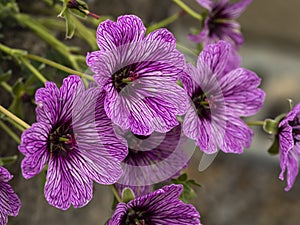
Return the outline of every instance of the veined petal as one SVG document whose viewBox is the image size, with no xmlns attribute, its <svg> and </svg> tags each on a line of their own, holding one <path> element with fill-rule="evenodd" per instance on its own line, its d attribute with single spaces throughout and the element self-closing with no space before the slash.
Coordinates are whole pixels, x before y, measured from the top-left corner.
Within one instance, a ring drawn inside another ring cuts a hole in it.
<svg viewBox="0 0 300 225">
<path fill-rule="evenodd" d="M 51 125 L 40 122 L 39 123 L 35 123 L 29 128 L 23 132 L 21 140 L 21 144 L 19 146 L 19 151 L 25 155 L 21 165 L 22 171 L 23 176 L 28 179 L 40 173 L 45 166 L 49 158 L 50 154 L 48 147 L 48 138 L 50 131 Z"/>
<path fill-rule="evenodd" d="M 231 18 L 234 19 L 238 18 L 245 10 L 248 5 L 253 1 L 251 0 L 240 0 L 240 1 L 233 4 L 232 4 L 225 9 L 224 12 L 225 13 L 229 15 L 230 15 Z"/>
<path fill-rule="evenodd" d="M 118 21 L 115 22 L 108 20 L 100 24 L 97 30 L 97 40 L 100 50 L 108 51 L 114 49 L 114 48 L 131 42 L 135 42 L 140 40 L 144 37 L 146 30 L 140 18 L 136 16 L 132 15 L 126 15 L 118 17 Z"/>
<path fill-rule="evenodd" d="M 96 62 L 98 61 L 101 56 L 101 51 L 95 51 L 93 52 L 88 52 L 86 58 L 86 64 L 90 67 Z"/>
<path fill-rule="evenodd" d="M 220 81 L 221 88 L 223 92 L 226 106 L 230 112 L 230 113 L 234 114 L 238 116 L 248 116 L 253 115 L 259 111 L 263 106 L 265 95 L 264 91 L 256 87 L 260 84 L 261 79 L 253 72 L 242 68 L 238 68 L 230 72 L 223 77 Z"/>
<path fill-rule="evenodd" d="M 46 88 L 41 88 L 36 91 L 35 96 L 35 101 L 37 105 L 36 112 L 36 116 L 37 122 L 42 122 L 52 124 L 54 124 L 57 119 L 58 115 L 57 112 L 59 108 L 59 101 L 58 103 L 59 96 L 59 90 L 54 82 L 46 82 L 45 87 Z"/>
<path fill-rule="evenodd" d="M 209 10 L 210 12 L 212 10 L 213 2 L 212 0 L 196 0 L 197 2 L 198 3 L 203 7 Z"/>
<path fill-rule="evenodd" d="M 205 75 L 203 73 L 203 76 L 207 76 L 207 71 L 211 74 L 215 74 L 218 78 L 222 75 L 229 57 L 230 44 L 227 43 L 223 41 L 220 41 L 216 44 L 207 45 L 200 54 L 198 58 L 197 65 L 198 70 L 205 72 Z"/>
<path fill-rule="evenodd" d="M 253 131 L 239 118 L 233 117 L 228 117 L 225 134 L 224 138 L 220 145 L 221 150 L 226 153 L 234 153 L 241 154 L 243 151 L 244 147 L 250 147 L 253 135 Z"/>
<path fill-rule="evenodd" d="M 44 191 L 46 199 L 50 205 L 52 205 L 63 210 L 67 209 L 72 205 L 76 208 L 83 207 L 91 200 L 92 196 L 92 180 L 85 175 L 85 174 L 81 172 L 81 169 L 78 164 L 77 153 L 68 154 L 68 159 L 60 157 L 52 157 L 49 162 L 47 174 L 46 178 L 46 182 Z"/>
</svg>

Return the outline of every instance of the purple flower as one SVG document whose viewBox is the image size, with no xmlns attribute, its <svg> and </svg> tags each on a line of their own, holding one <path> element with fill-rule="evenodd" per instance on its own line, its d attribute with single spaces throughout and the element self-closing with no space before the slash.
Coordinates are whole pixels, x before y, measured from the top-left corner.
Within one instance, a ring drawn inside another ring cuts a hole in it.
<svg viewBox="0 0 300 225">
<path fill-rule="evenodd" d="M 21 207 L 21 202 L 19 198 L 13 190 L 9 184 L 8 181 L 12 179 L 13 176 L 5 168 L 0 166 L 0 225 L 4 225 L 7 224 L 8 220 L 8 216 L 17 216 L 19 211 Z"/>
<path fill-rule="evenodd" d="M 104 95 L 99 88 L 92 88 L 85 90 L 83 82 L 78 76 L 72 75 L 64 79 L 62 86 L 59 90 L 54 82 L 47 82 L 44 88 L 40 88 L 35 94 L 37 121 L 30 128 L 23 132 L 22 139 L 19 149 L 25 156 L 22 162 L 22 171 L 24 178 L 29 179 L 42 171 L 46 164 L 48 163 L 46 181 L 44 191 L 46 199 L 51 205 L 64 210 L 69 208 L 71 204 L 76 208 L 86 205 L 92 199 L 92 192 L 93 180 L 101 184 L 113 184 L 119 179 L 122 173 L 121 162 L 127 154 L 127 145 L 122 143 L 120 139 L 116 137 L 111 122 L 107 117 L 103 107 Z"/>
<path fill-rule="evenodd" d="M 152 186 L 153 184 L 168 180 L 179 175 L 180 171 L 187 165 L 194 151 L 194 148 L 187 147 L 188 141 L 186 137 L 182 135 L 181 127 L 180 125 L 165 134 L 154 132 L 148 136 L 134 135 L 131 131 L 123 132 L 122 136 L 123 136 L 127 139 L 129 152 L 127 156 L 123 161 L 122 166 L 124 173 L 116 184 L 117 188 L 121 194 L 123 188 L 128 187 L 132 189 L 136 196 L 144 195 L 152 191 Z"/>
<path fill-rule="evenodd" d="M 279 133 L 280 155 L 280 160 L 281 172 L 279 178 L 284 181 L 284 176 L 286 171 L 287 186 L 284 191 L 289 191 L 292 187 L 298 174 L 298 161 L 300 154 L 300 104 L 297 104 L 287 115 L 279 124 Z"/>
<path fill-rule="evenodd" d="M 94 75 L 94 79 L 106 92 L 105 103 L 105 110 L 109 118 L 123 129 L 131 129 L 132 132 L 138 135 L 148 135 L 155 131 L 163 133 L 167 132 L 179 124 L 175 115 L 182 115 L 186 112 L 188 99 L 183 89 L 176 84 L 177 81 L 185 66 L 185 61 L 183 55 L 176 50 L 176 41 L 173 35 L 167 29 L 159 29 L 150 33 L 145 36 L 146 30 L 140 18 L 132 15 L 119 16 L 117 23 L 109 20 L 100 24 L 97 31 L 97 40 L 100 50 L 87 54 L 87 63 Z"/>
<path fill-rule="evenodd" d="M 196 0 L 200 5 L 208 10 L 208 14 L 204 21 L 202 31 L 198 34 L 189 36 L 190 40 L 199 43 L 203 42 L 205 45 L 215 43 L 220 40 L 224 40 L 230 42 L 234 46 L 239 47 L 243 42 L 243 37 L 240 31 L 240 25 L 236 20 L 251 2 L 253 0 L 242 0 L 236 3 L 230 4 L 228 0 L 219 0 L 215 2 L 212 0 Z"/>
<path fill-rule="evenodd" d="M 174 225 L 201 225 L 200 220 L 200 215 L 193 205 L 184 203 L 180 200 L 178 200 L 183 188 L 182 185 L 169 185 L 171 186 L 166 186 L 154 192 L 134 199 L 127 203 L 119 203 L 116 208 L 114 214 L 110 220 L 108 221 L 107 225 L 130 225 L 134 224 L 139 225 L 157 224 Z"/>
<path fill-rule="evenodd" d="M 196 142 L 200 149 L 206 153 L 211 154 L 217 152 L 218 148 L 227 153 L 242 153 L 244 147 L 249 147 L 251 143 L 253 132 L 240 118 L 252 115 L 262 108 L 265 94 L 262 90 L 256 87 L 260 84 L 260 78 L 253 72 L 242 68 L 238 68 L 228 72 L 224 73 L 228 59 L 231 45 L 223 41 L 220 41 L 216 44 L 207 45 L 198 57 L 197 65 L 196 69 L 192 64 L 187 65 L 187 70 L 185 75 L 181 78 L 185 89 L 190 97 L 192 103 L 185 116 L 183 124 L 183 130 L 185 134 Z"/>
</svg>

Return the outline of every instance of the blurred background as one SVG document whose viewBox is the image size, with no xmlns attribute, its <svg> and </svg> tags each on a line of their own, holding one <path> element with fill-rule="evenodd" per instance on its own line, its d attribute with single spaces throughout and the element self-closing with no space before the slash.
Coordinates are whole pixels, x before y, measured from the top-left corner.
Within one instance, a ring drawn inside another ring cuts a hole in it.
<svg viewBox="0 0 300 225">
<path fill-rule="evenodd" d="M 300 178 L 298 177 L 292 190 L 288 192 L 283 191 L 286 184 L 278 179 L 280 171 L 278 156 L 272 156 L 267 153 L 267 149 L 272 143 L 272 137 L 262 132 L 260 128 L 254 127 L 255 135 L 252 146 L 241 155 L 234 155 L 219 153 L 211 165 L 203 172 L 198 172 L 198 167 L 201 156 L 201 152 L 195 152 L 187 173 L 201 184 L 202 188 L 196 188 L 197 196 L 193 201 L 202 216 L 202 223 L 208 225 L 293 225 L 300 224 Z M 293 99 L 295 104 L 300 101 L 299 87 L 300 83 L 300 1 L 294 0 L 254 0 L 238 20 L 241 25 L 245 40 L 244 44 L 240 50 L 243 67 L 254 70 L 263 80 L 261 86 L 267 94 L 263 110 L 255 116 L 254 120 L 261 120 L 267 117 L 273 118 L 278 115 L 289 110 L 287 98 Z M 6 167 L 15 175 L 11 184 L 22 200 L 22 206 L 18 218 L 9 217 L 9 225 L 89 225 L 104 224 L 112 213 L 110 206 L 113 199 L 109 187 L 102 186 L 95 184 L 93 200 L 85 207 L 80 209 L 71 208 L 67 211 L 61 211 L 47 204 L 41 190 L 41 178 L 37 176 L 27 181 L 22 177 L 19 165 L 22 158 L 21 154 L 17 162 Z M 146 25 L 157 22 L 181 10 L 170 0 L 103 0 L 93 1 L 86 1 L 89 5 L 90 10 L 100 15 L 109 15 L 113 17 L 124 14 L 135 14 L 142 18 Z M 1 31 L 3 35 L 0 42 L 12 47 L 27 49 L 32 53 L 43 56 L 51 54 L 55 58 L 55 54 L 52 49 L 27 29 L 13 25 L 10 29 L 2 27 Z M 194 28 L 199 28 L 198 22 L 186 15 L 167 27 L 175 34 L 177 39 L 181 44 L 193 49 L 197 46 L 187 39 L 187 34 Z M 6 156 L 18 154 L 17 145 L 7 134 L 0 130 L 0 156 Z M 32 0 L 19 0 L 19 5 L 22 12 L 41 15 L 47 6 L 40 1 Z M 90 47 L 76 36 L 72 40 L 63 40 L 66 44 L 80 45 L 81 54 L 85 55 L 87 51 L 91 51 Z M 13 81 L 23 74 L 18 65 L 4 61 L 0 63 L 4 69 L 13 69 Z M 34 121 L 34 106 L 29 102 L 24 102 L 25 108 L 24 119 L 30 123 Z M 12 100 L 11 96 L 0 87 L 0 104 L 8 107 Z M 193 0 L 184 1 L 196 10 L 202 10 Z M 61 40 L 64 39 L 64 32 L 53 30 L 53 34 Z M 58 71 L 53 79 L 62 80 Z M 54 19 L 61 20 L 54 15 Z M 46 74 L 49 78 L 52 74 Z"/>
</svg>

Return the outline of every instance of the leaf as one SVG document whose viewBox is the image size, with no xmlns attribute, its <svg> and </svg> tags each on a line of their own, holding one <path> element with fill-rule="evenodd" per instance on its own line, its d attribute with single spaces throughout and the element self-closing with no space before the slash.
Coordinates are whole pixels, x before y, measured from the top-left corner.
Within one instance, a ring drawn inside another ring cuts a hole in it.
<svg viewBox="0 0 300 225">
<path fill-rule="evenodd" d="M 12 72 L 11 70 L 6 71 L 8 72 L 3 72 L 1 68 L 0 69 L 0 82 L 5 82 L 9 80 L 11 78 Z"/>
<path fill-rule="evenodd" d="M 123 189 L 122 194 L 122 202 L 127 203 L 135 198 L 135 196 L 132 190 L 132 189 L 126 187 L 126 188 Z"/>
<path fill-rule="evenodd" d="M 64 17 L 66 21 L 66 39 L 71 39 L 75 33 L 76 27 L 73 21 L 72 20 L 71 16 L 68 11 L 65 11 L 64 16 Z"/>
<path fill-rule="evenodd" d="M 275 136 L 274 140 L 272 144 L 268 150 L 268 153 L 274 155 L 278 154 L 279 152 L 279 135 L 275 135 Z"/>
<path fill-rule="evenodd" d="M 201 187 L 201 185 L 196 182 L 196 181 L 192 179 L 188 179 L 188 177 L 186 173 L 185 173 L 181 175 L 176 179 L 172 179 L 172 182 L 176 184 L 182 184 L 183 186 L 183 191 L 180 196 L 180 198 L 183 202 L 188 203 L 190 202 L 192 198 L 196 197 L 196 194 L 192 186 L 196 186 Z"/>
</svg>

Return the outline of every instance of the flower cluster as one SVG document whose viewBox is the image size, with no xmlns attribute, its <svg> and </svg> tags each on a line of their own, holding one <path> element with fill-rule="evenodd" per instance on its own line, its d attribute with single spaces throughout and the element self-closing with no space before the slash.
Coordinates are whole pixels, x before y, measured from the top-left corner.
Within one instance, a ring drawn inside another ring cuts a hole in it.
<svg viewBox="0 0 300 225">
<path fill-rule="evenodd" d="M 29 179 L 44 171 L 46 175 L 44 186 L 44 195 L 49 204 L 65 211 L 72 206 L 76 208 L 85 206 L 93 197 L 93 182 L 105 185 L 114 185 L 114 190 L 118 203 L 108 225 L 185 224 L 201 225 L 199 213 L 195 207 L 182 201 L 181 195 L 186 185 L 168 184 L 181 174 L 181 171 L 188 166 L 191 157 L 196 145 L 205 154 L 215 154 L 220 150 L 226 153 L 242 154 L 243 150 L 251 145 L 253 132 L 242 118 L 254 115 L 263 107 L 265 92 L 259 88 L 261 80 L 254 72 L 241 67 L 238 51 L 244 40 L 236 20 L 252 0 L 242 0 L 232 4 L 227 0 L 196 0 L 206 11 L 199 17 L 203 18 L 202 31 L 198 34 L 189 36 L 190 40 L 203 44 L 195 64 L 187 63 L 185 57 L 176 47 L 176 39 L 168 29 L 161 28 L 148 33 L 141 19 L 134 15 L 126 15 L 118 17 L 117 21 L 106 20 L 99 25 L 96 35 L 99 50 L 87 53 L 86 62 L 93 75 L 94 83 L 88 86 L 79 75 L 71 75 L 64 79 L 60 88 L 53 82 L 46 82 L 44 87 L 37 90 L 35 94 L 36 110 L 36 122 L 22 134 L 19 150 L 24 156 L 21 166 L 23 177 Z M 279 121 L 275 121 L 279 148 L 281 172 L 279 178 L 283 180 L 286 172 L 287 191 L 291 189 L 298 173 L 298 159 L 300 155 L 300 103 Z M 6 224 L 9 216 L 16 216 L 21 206 L 20 200 L 7 182 L 13 177 L 6 169 L 0 166 L 0 225 Z M 88 10 L 78 1 L 66 1 L 69 8 L 78 8 Z M 128 201 L 122 194 L 129 189 L 133 195 Z M 157 182 L 163 184 L 162 188 L 155 190 Z"/>
<path fill-rule="evenodd" d="M 22 162 L 22 172 L 26 180 L 47 169 L 44 192 L 47 201 L 53 206 L 65 210 L 72 205 L 76 208 L 84 206 L 91 200 L 93 181 L 102 184 L 115 184 L 120 194 L 125 187 L 130 187 L 137 197 L 128 203 L 119 203 L 109 224 L 200 224 L 200 215 L 194 207 L 177 200 L 183 188 L 179 185 L 166 186 L 151 193 L 154 184 L 178 176 L 183 168 L 187 166 L 193 151 L 188 151 L 184 145 L 190 137 L 202 151 L 209 154 L 215 153 L 219 148 L 226 153 L 242 153 L 244 147 L 249 147 L 253 133 L 240 117 L 253 115 L 263 106 L 264 92 L 258 88 L 260 80 L 254 72 L 234 66 L 229 62 L 232 45 L 224 41 L 206 45 L 199 56 L 196 67 L 186 63 L 184 57 L 176 48 L 176 41 L 172 33 L 165 29 L 158 29 L 146 35 L 146 30 L 140 18 L 131 14 L 118 17 L 117 23 L 109 20 L 100 24 L 97 31 L 97 42 L 100 50 L 88 54 L 86 59 L 97 85 L 85 89 L 84 84 L 80 77 L 73 75 L 65 78 L 59 90 L 54 82 L 47 82 L 44 88 L 39 89 L 35 94 L 37 122 L 23 133 L 19 149 L 25 156 Z"/>
</svg>

